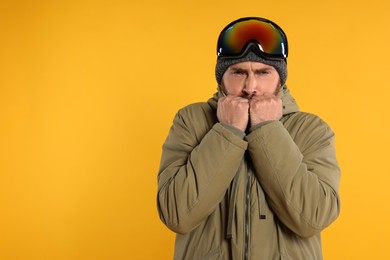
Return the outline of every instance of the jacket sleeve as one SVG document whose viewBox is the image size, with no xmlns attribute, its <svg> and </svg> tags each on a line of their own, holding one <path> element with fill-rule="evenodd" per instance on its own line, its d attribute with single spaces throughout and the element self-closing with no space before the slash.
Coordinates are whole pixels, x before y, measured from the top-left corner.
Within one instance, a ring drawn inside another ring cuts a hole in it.
<svg viewBox="0 0 390 260">
<path fill-rule="evenodd" d="M 340 172 L 336 158 L 334 147 L 334 132 L 318 117 L 312 116 L 309 120 L 304 120 L 297 126 L 293 138 L 281 122 L 277 121 L 264 125 L 250 133 L 247 137 L 248 143 L 248 148 L 255 169 L 256 175 L 266 194 L 268 204 L 282 223 L 299 236 L 308 237 L 315 235 L 329 225 L 338 217 L 340 208 L 339 201 L 339 192 Z"/>
<path fill-rule="evenodd" d="M 183 234 L 192 230 L 210 215 L 221 201 L 234 177 L 247 148 L 247 142 L 224 127 L 219 123 L 207 127 L 204 118 L 193 118 L 188 111 L 181 110 L 176 116 L 167 138 L 164 144 L 158 177 L 158 184 L 157 205 L 161 221 L 175 232 Z"/>
</svg>

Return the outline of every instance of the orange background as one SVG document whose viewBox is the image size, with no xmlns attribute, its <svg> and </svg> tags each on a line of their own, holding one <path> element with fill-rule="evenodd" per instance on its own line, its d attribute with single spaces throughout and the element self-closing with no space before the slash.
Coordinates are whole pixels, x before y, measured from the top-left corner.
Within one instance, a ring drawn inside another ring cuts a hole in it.
<svg viewBox="0 0 390 260">
<path fill-rule="evenodd" d="M 302 110 L 318 114 L 336 131 L 337 154 L 343 172 L 341 185 L 342 211 L 339 219 L 323 233 L 324 259 L 389 259 L 390 211 L 388 206 L 390 173 L 388 159 L 390 146 L 388 97 L 390 93 L 388 81 L 390 35 L 389 0 L 269 1 L 197 1 L 193 0 L 177 1 L 6 1 L 2 0 L 0 6 L 0 259 L 8 260 L 61 259 L 81 260 L 126 259 L 172 259 L 174 236 L 159 220 L 156 208 L 157 174 L 162 145 L 176 111 L 188 103 L 207 100 L 216 90 L 214 75 L 216 41 L 219 32 L 228 22 L 243 16 L 262 16 L 275 21 L 286 31 L 290 46 L 288 85 Z"/>
</svg>

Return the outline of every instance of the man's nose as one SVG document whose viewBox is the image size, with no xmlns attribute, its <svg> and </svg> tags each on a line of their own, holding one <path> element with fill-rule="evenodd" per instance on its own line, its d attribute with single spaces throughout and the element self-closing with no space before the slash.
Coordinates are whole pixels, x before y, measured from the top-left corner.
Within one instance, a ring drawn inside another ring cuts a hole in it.
<svg viewBox="0 0 390 260">
<path fill-rule="evenodd" d="M 246 95 L 251 96 L 257 94 L 257 84 L 256 80 L 254 76 L 249 74 L 246 80 L 245 85 L 245 89 L 244 87 L 243 91 Z"/>
</svg>

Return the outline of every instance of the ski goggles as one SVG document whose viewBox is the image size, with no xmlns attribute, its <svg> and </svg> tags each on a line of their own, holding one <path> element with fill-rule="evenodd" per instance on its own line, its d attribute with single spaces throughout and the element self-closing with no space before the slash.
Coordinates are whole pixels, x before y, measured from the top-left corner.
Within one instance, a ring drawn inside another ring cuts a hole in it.
<svg viewBox="0 0 390 260">
<path fill-rule="evenodd" d="M 219 35 L 217 46 L 217 57 L 236 57 L 244 54 L 249 44 L 254 43 L 258 48 L 260 55 L 267 59 L 274 60 L 285 60 L 288 55 L 288 50 L 287 37 L 281 28 L 271 21 L 263 18 L 251 17 L 247 17 L 236 20 L 226 26 Z"/>
</svg>

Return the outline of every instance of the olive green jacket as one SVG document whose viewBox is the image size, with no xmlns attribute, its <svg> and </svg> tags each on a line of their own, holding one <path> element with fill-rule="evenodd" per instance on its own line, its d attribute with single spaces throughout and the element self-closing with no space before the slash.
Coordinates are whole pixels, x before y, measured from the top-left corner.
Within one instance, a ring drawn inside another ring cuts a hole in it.
<svg viewBox="0 0 390 260">
<path fill-rule="evenodd" d="M 321 239 L 320 232 L 334 221 L 340 215 L 339 192 L 340 173 L 334 149 L 334 134 L 327 124 L 315 115 L 301 112 L 285 85 L 279 94 L 283 102 L 283 118 L 279 121 L 272 121 L 250 129 L 244 134 L 218 122 L 216 115 L 217 100 L 222 94 L 218 93 L 207 102 L 192 104 L 178 111 L 163 147 L 161 162 L 158 177 L 157 205 L 161 220 L 170 229 L 177 233 L 175 245 L 174 260 L 223 259 L 242 259 L 269 260 L 278 259 L 311 260 L 322 259 Z"/>
</svg>

